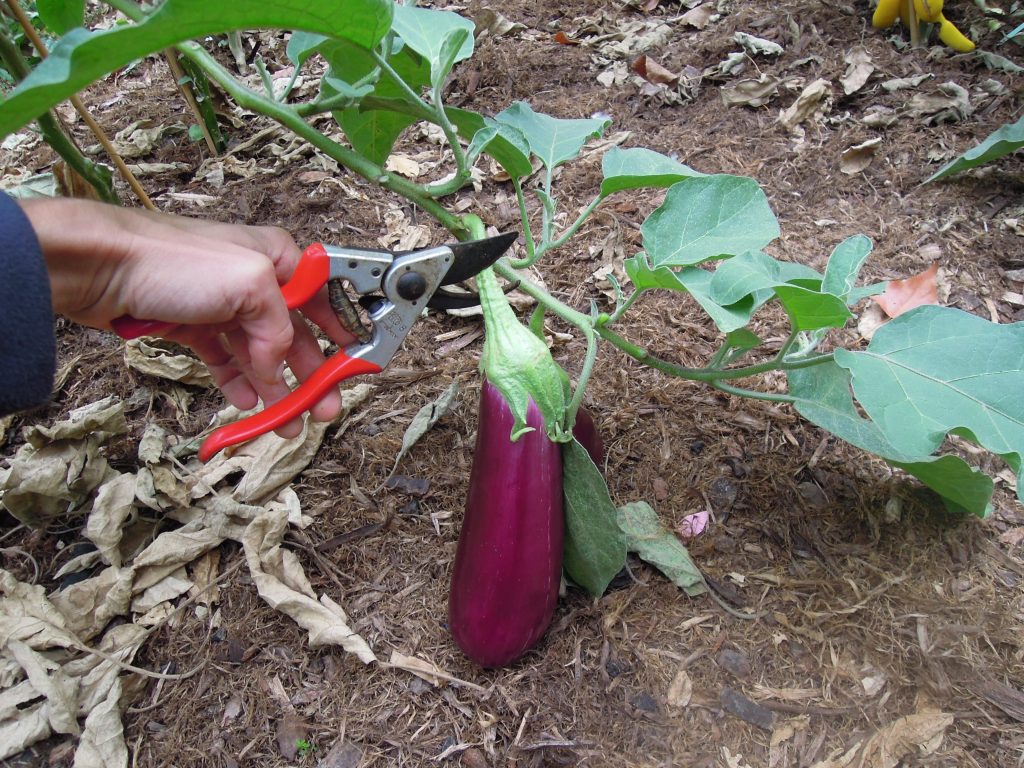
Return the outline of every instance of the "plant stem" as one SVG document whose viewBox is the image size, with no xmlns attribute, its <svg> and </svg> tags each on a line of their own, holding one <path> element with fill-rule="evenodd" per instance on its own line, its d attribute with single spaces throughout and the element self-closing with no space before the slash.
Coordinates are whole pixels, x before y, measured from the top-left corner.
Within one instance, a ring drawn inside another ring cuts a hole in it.
<svg viewBox="0 0 1024 768">
<path fill-rule="evenodd" d="M 438 125 L 444 133 L 456 161 L 456 172 L 451 180 L 428 187 L 428 193 L 433 197 L 441 197 L 453 193 L 462 187 L 470 176 L 470 170 L 456 131 L 445 111 L 439 88 L 431 88 L 432 104 L 425 102 L 405 81 L 393 68 L 386 58 L 376 51 L 372 51 L 373 58 L 382 71 L 395 82 L 410 101 L 421 109 L 429 121 Z"/>
<path fill-rule="evenodd" d="M 37 123 L 44 140 L 65 163 L 71 169 L 92 186 L 103 201 L 119 205 L 120 201 L 111 185 L 109 176 L 104 176 L 99 167 L 84 156 L 61 127 L 53 113 L 48 111 L 37 117 Z M 5 27 L 0 24 L 0 60 L 16 80 L 21 80 L 29 73 L 30 69 L 21 52 L 10 38 Z"/>
<path fill-rule="evenodd" d="M 578 218 L 558 237 L 551 242 L 549 249 L 557 248 L 564 244 L 568 239 L 574 235 L 594 210 L 605 198 L 599 193 L 591 202 L 580 214 Z"/>
<path fill-rule="evenodd" d="M 641 294 L 641 291 L 634 291 L 626 300 L 619 305 L 616 309 L 602 325 L 609 325 L 617 322 L 632 305 Z"/>
<path fill-rule="evenodd" d="M 565 429 L 570 434 L 576 421 L 576 416 L 582 402 L 589 379 L 592 373 L 598 350 L 597 339 L 592 325 L 587 324 L 580 327 L 587 340 L 587 349 L 577 382 L 577 385 L 572 398 L 567 407 Z"/>
<path fill-rule="evenodd" d="M 711 386 L 719 390 L 730 394 L 753 399 L 790 404 L 797 403 L 800 399 L 787 394 L 767 393 L 733 386 L 721 381 L 712 381 Z"/>
<path fill-rule="evenodd" d="M 180 52 L 202 69 L 214 81 L 242 108 L 270 117 L 348 169 L 364 178 L 404 197 L 431 215 L 456 236 L 465 236 L 466 230 L 461 218 L 451 213 L 433 199 L 424 187 L 389 172 L 358 153 L 332 140 L 305 122 L 295 107 L 277 102 L 243 86 L 201 46 L 192 42 L 185 42 L 176 46 Z M 141 20 L 146 14 L 130 0 L 107 0 L 108 4 L 135 21 Z"/>
<path fill-rule="evenodd" d="M 519 281 L 519 289 L 533 297 L 549 311 L 571 324 L 583 329 L 590 328 L 599 336 L 626 354 L 643 363 L 672 376 L 711 383 L 716 381 L 746 378 L 773 370 L 795 370 L 825 363 L 833 359 L 833 354 L 825 354 L 792 361 L 779 360 L 777 356 L 763 363 L 734 369 L 720 370 L 709 368 L 696 368 L 681 366 L 661 359 L 651 354 L 648 350 L 633 343 L 603 325 L 597 325 L 589 316 L 567 307 L 540 287 L 514 270 L 509 264 L 499 261 L 494 267 L 495 272 L 510 281 Z"/>
<path fill-rule="evenodd" d="M 513 268 L 518 269 L 524 268 L 535 262 L 539 256 L 535 255 L 536 251 L 536 246 L 534 242 L 526 206 L 525 198 L 520 180 L 513 176 L 512 182 L 515 192 L 519 208 L 521 220 L 523 225 L 525 243 L 527 255 L 524 259 L 511 261 Z"/>
<path fill-rule="evenodd" d="M 177 47 L 218 83 L 240 107 L 272 118 L 348 169 L 368 180 L 406 198 L 433 216 L 447 229 L 457 235 L 465 231 L 461 218 L 449 212 L 429 195 L 422 186 L 413 183 L 395 174 L 387 172 L 380 166 L 354 151 L 336 142 L 305 122 L 293 107 L 269 99 L 247 88 L 234 79 L 205 49 L 194 43 L 183 43 Z"/>
</svg>

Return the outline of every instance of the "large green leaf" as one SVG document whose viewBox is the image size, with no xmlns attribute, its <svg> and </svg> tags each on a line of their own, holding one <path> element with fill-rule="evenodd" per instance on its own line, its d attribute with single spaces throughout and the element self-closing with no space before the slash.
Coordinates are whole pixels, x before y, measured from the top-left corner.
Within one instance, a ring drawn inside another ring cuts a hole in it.
<svg viewBox="0 0 1024 768">
<path fill-rule="evenodd" d="M 728 333 L 745 327 L 757 309 L 770 299 L 772 291 L 755 291 L 728 305 L 720 304 L 712 298 L 711 289 L 712 273 L 699 267 L 685 267 L 676 271 L 663 266 L 652 270 L 644 253 L 624 261 L 625 269 L 636 290 L 664 289 L 690 293 L 723 332 Z"/>
<path fill-rule="evenodd" d="M 43 24 L 47 31 L 54 36 L 65 34 L 69 30 L 83 25 L 85 5 L 84 0 L 36 0 L 36 9 Z"/>
<path fill-rule="evenodd" d="M 992 480 L 956 456 L 914 456 L 898 450 L 885 436 L 876 424 L 859 413 L 852 397 L 849 372 L 832 362 L 787 372 L 791 394 L 798 399 L 794 406 L 802 416 L 857 447 L 875 454 L 916 477 L 941 496 L 953 511 L 964 510 L 983 517 L 987 513 L 993 489 Z"/>
<path fill-rule="evenodd" d="M 991 134 L 978 145 L 967 151 L 958 158 L 951 162 L 927 179 L 925 183 L 940 179 L 980 165 L 1001 157 L 1024 147 L 1024 115 L 1014 123 L 1005 125 Z"/>
<path fill-rule="evenodd" d="M 842 328 L 852 316 L 843 299 L 834 295 L 814 290 L 798 285 L 783 284 L 775 287 L 775 293 L 790 319 L 794 329 L 798 331 L 810 331 L 825 328 Z"/>
<path fill-rule="evenodd" d="M 534 112 L 526 102 L 517 102 L 494 117 L 497 121 L 515 127 L 525 136 L 531 150 L 547 168 L 551 169 L 577 156 L 588 139 L 602 134 L 611 121 L 604 119 L 591 118 L 585 119 L 560 119 L 541 113 Z"/>
<path fill-rule="evenodd" d="M 354 106 L 331 113 L 341 126 L 354 149 L 378 164 L 384 164 L 401 132 L 416 122 L 416 118 L 396 110 L 384 109 L 365 110 Z M 376 69 L 377 65 L 371 53 L 345 41 L 333 40 L 321 46 L 320 51 L 330 66 L 329 76 L 350 83 L 358 82 Z M 408 46 L 399 46 L 387 58 L 393 71 L 416 92 L 430 83 L 430 65 L 425 59 Z M 406 90 L 388 73 L 382 73 L 373 90 L 375 96 L 400 102 L 406 98 Z M 320 86 L 326 97 L 334 92 L 331 80 L 324 78 Z"/>
<path fill-rule="evenodd" d="M 704 175 L 675 160 L 660 153 L 644 148 L 625 148 L 613 147 L 602 158 L 603 179 L 600 192 L 602 198 L 619 191 L 640 188 L 666 188 L 686 178 L 700 177 Z"/>
<path fill-rule="evenodd" d="M 959 310 L 936 306 L 923 306 L 906 313 L 881 326 L 865 351 L 836 350 L 835 361 L 852 373 L 853 390 L 858 401 L 888 439 L 901 452 L 913 455 L 927 455 L 936 450 L 950 432 L 968 435 L 984 447 L 1004 458 L 1019 475 L 1024 445 L 1024 323 L 996 324 Z M 1024 482 L 1018 482 L 1018 497 L 1024 500 Z"/>
<path fill-rule="evenodd" d="M 774 290 L 776 286 L 798 281 L 820 285 L 822 281 L 821 275 L 808 266 L 792 262 L 779 261 L 760 251 L 753 250 L 735 256 L 719 264 L 711 279 L 710 290 L 714 299 L 723 304 L 730 304 L 754 292 L 764 290 Z"/>
<path fill-rule="evenodd" d="M 651 214 L 642 225 L 644 247 L 654 267 L 693 265 L 709 259 L 721 258 L 764 247 L 779 235 L 778 223 L 763 192 L 753 179 L 728 175 L 715 175 L 684 179 L 670 188 L 662 205 Z"/>
<path fill-rule="evenodd" d="M 616 512 L 603 477 L 583 446 L 574 440 L 562 446 L 566 525 L 564 567 L 570 578 L 596 597 L 602 595 L 611 579 L 624 567 L 626 556 L 625 536 L 616 523 Z"/>
<path fill-rule="evenodd" d="M 299 29 L 344 39 L 365 48 L 374 46 L 390 28 L 392 9 L 391 0 L 323 0 L 315 4 L 301 0 L 275 0 L 271 2 L 211 2 L 207 0 L 165 0 L 143 22 L 95 32 L 79 28 L 72 30 L 59 41 L 50 54 L 0 105 L 0 136 L 10 133 L 108 73 L 137 59 L 183 41 L 238 29 L 263 28 Z"/>
<path fill-rule="evenodd" d="M 822 291 L 833 294 L 847 300 L 856 283 L 860 270 L 872 251 L 873 245 L 871 239 L 863 235 L 855 235 L 846 239 L 835 248 L 831 254 L 827 263 L 822 284 Z"/>
<path fill-rule="evenodd" d="M 416 7 L 412 5 L 395 5 L 393 27 L 405 44 L 429 62 L 432 83 L 438 88 L 455 63 L 470 57 L 473 53 L 474 41 L 473 37 L 474 25 L 472 21 L 453 12 Z"/>
</svg>

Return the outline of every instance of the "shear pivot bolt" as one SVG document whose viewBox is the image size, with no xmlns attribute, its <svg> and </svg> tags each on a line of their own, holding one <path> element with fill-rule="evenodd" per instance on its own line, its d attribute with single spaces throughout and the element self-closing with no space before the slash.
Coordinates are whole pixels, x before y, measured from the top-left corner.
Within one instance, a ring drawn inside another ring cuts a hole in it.
<svg viewBox="0 0 1024 768">
<path fill-rule="evenodd" d="M 417 272 L 406 272 L 400 276 L 397 282 L 397 292 L 400 297 L 408 301 L 414 301 L 422 297 L 426 291 L 426 281 L 424 277 Z"/>
</svg>

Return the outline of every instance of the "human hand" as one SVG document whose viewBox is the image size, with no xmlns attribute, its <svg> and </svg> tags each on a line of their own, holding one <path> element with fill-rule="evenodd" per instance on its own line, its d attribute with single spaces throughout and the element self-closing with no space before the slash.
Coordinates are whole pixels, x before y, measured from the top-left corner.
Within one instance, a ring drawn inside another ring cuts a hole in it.
<svg viewBox="0 0 1024 768">
<path fill-rule="evenodd" d="M 255 406 L 259 396 L 268 406 L 291 392 L 283 378 L 285 361 L 302 382 L 325 360 L 313 332 L 298 313 L 289 313 L 279 289 L 294 269 L 302 253 L 289 234 L 280 228 L 234 225 L 119 207 L 84 200 L 34 199 L 21 203 L 40 241 L 49 274 L 54 311 L 82 324 L 109 330 L 112 320 L 124 315 L 176 325 L 165 337 L 191 347 L 208 368 L 230 403 L 244 410 Z M 342 346 L 352 340 L 330 308 L 325 289 L 303 307 L 301 312 L 324 330 L 331 339 Z M 340 412 L 340 396 L 335 390 L 310 410 L 312 418 L 329 421 Z M 296 420 L 276 430 L 284 437 L 298 435 L 302 424 Z"/>
</svg>

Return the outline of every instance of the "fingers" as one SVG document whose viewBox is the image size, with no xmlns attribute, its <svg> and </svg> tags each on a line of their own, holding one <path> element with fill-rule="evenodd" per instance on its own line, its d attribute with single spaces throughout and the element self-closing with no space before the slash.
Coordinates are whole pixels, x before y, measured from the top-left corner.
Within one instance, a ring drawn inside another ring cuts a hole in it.
<svg viewBox="0 0 1024 768">
<path fill-rule="evenodd" d="M 204 328 L 188 327 L 171 334 L 172 338 L 191 347 L 207 366 L 216 384 L 231 404 L 243 410 L 252 409 L 260 399 L 268 406 L 288 396 L 292 392 L 283 379 L 270 383 L 264 382 L 253 374 L 248 336 L 239 327 L 220 334 L 213 334 Z M 300 382 L 306 381 L 323 363 L 325 358 L 314 335 L 298 313 L 292 315 L 294 341 L 286 355 L 287 364 Z M 331 421 L 340 413 L 341 403 L 340 394 L 335 386 L 310 409 L 310 416 L 316 421 Z M 301 432 L 302 424 L 300 419 L 295 419 L 275 430 L 280 436 L 288 438 L 297 436 Z"/>
</svg>

